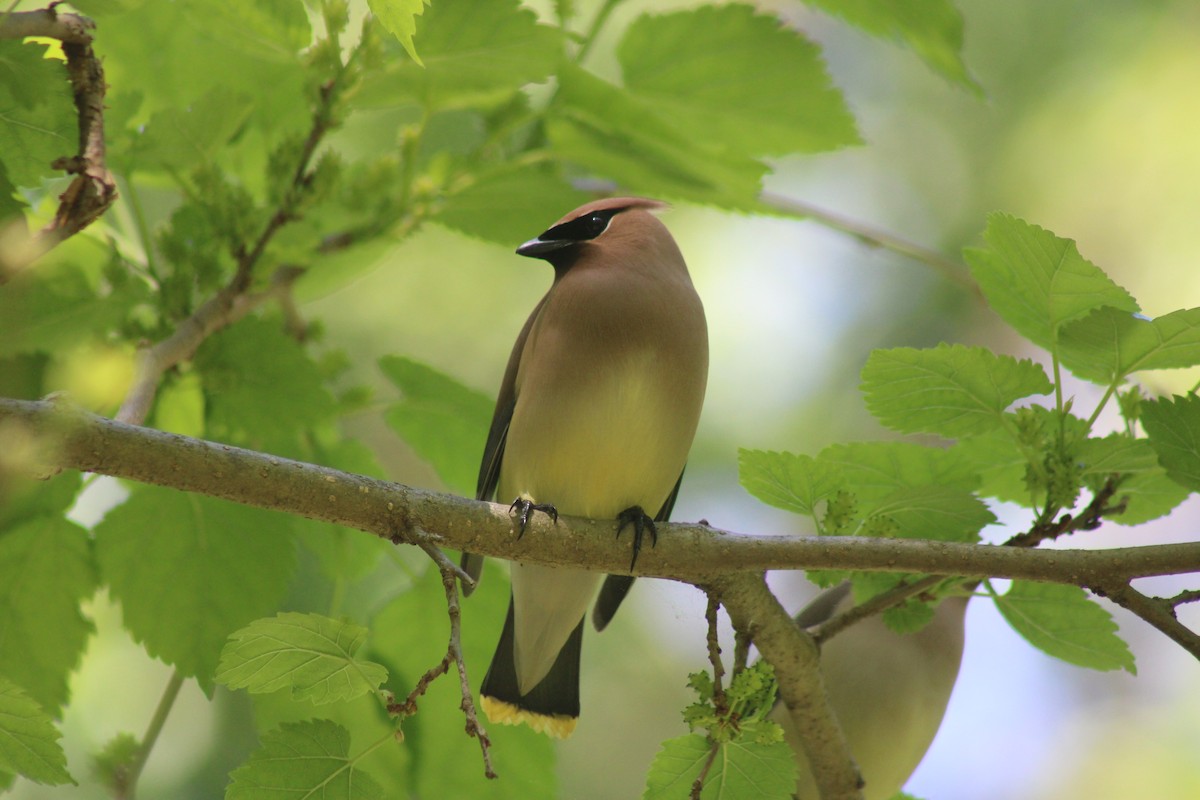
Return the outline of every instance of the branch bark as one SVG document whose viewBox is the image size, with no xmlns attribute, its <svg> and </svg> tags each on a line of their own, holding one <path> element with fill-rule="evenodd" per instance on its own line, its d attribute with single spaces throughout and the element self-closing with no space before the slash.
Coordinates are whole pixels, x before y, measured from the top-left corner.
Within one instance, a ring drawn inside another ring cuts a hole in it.
<svg viewBox="0 0 1200 800">
<path fill-rule="evenodd" d="M 540 514 L 530 519 L 525 535 L 517 540 L 507 506 L 438 493 L 230 446 L 121 423 L 67 406 L 61 402 L 0 399 L 0 428 L 13 423 L 39 438 L 44 466 L 94 472 L 212 496 L 350 527 L 388 538 L 398 531 L 407 542 L 428 542 L 489 556 L 538 564 L 582 567 L 610 573 L 674 579 L 703 586 L 732 573 L 784 569 L 832 569 L 953 575 L 968 578 L 1002 577 L 1085 586 L 1114 586 L 1139 577 L 1200 572 L 1200 542 L 1090 550 L 1042 550 L 932 541 L 854 537 L 773 536 L 732 533 L 703 524 L 664 523 L 657 546 L 642 551 L 632 571 L 625 548 L 612 546 L 612 522 L 560 516 L 556 524 Z"/>
<path fill-rule="evenodd" d="M 750 636 L 764 658 L 774 667 L 781 697 L 797 730 L 802 732 L 802 743 L 822 800 L 861 800 L 863 781 L 829 701 L 820 669 L 820 653 L 813 638 L 797 626 L 766 585 L 763 573 L 740 572 L 723 576 L 713 581 L 708 588 L 719 596 L 737 630 Z"/>
</svg>

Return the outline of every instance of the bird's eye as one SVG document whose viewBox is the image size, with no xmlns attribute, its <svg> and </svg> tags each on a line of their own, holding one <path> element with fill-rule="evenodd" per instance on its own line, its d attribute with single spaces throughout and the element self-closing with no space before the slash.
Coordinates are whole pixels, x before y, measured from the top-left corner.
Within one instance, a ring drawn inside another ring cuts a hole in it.
<svg viewBox="0 0 1200 800">
<path fill-rule="evenodd" d="M 585 226 L 587 233 L 586 239 L 591 239 L 597 237 L 605 230 L 611 218 L 611 214 L 593 213 L 587 216 Z"/>
</svg>

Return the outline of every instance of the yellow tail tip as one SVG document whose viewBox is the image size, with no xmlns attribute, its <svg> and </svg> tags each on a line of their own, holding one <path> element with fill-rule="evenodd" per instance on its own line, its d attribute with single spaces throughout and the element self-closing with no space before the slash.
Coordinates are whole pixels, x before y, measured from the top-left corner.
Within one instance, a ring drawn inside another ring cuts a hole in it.
<svg viewBox="0 0 1200 800">
<path fill-rule="evenodd" d="M 498 724 L 511 725 L 526 724 L 535 731 L 557 739 L 565 739 L 573 733 L 578 718 L 567 715 L 557 715 L 539 714 L 489 696 L 481 696 L 481 705 L 489 721 Z"/>
</svg>

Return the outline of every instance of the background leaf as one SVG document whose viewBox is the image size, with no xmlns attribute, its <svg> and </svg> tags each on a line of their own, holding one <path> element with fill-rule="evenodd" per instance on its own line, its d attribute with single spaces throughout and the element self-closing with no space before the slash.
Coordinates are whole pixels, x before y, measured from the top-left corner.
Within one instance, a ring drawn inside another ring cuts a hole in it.
<svg viewBox="0 0 1200 800">
<path fill-rule="evenodd" d="M 125 626 L 150 654 L 172 664 L 184 674 L 196 678 L 208 694 L 212 691 L 214 674 L 222 648 L 230 635 L 249 622 L 274 610 L 282 600 L 295 567 L 295 547 L 288 517 L 205 497 L 149 486 L 136 486 L 127 501 L 109 513 L 95 529 L 97 560 L 113 597 L 120 601 Z"/>
<path fill-rule="evenodd" d="M 751 5 L 732 4 L 718 7 L 709 5 L 661 15 L 643 14 L 629 26 L 617 50 L 625 88 L 684 129 L 688 129 L 707 143 L 728 148 L 731 152 L 752 156 L 821 151 L 859 142 L 855 124 L 840 92 L 834 87 L 816 47 L 773 15 L 757 13 Z M 749 83 L 729 81 L 731 64 L 754 63 L 757 79 Z"/>
<path fill-rule="evenodd" d="M 739 449 L 739 478 L 745 490 L 767 504 L 803 515 L 813 516 L 817 504 L 833 495 L 841 486 L 842 478 L 836 468 L 807 456 L 780 452 Z"/>
</svg>

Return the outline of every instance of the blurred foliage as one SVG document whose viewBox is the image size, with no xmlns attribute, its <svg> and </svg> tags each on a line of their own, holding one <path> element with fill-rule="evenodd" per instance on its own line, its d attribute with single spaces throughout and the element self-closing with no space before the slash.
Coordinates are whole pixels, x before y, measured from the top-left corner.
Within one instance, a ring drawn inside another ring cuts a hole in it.
<svg viewBox="0 0 1200 800">
<path fill-rule="evenodd" d="M 0 394 L 29 399 L 63 388 L 100 413 L 113 413 L 129 385 L 137 347 L 164 340 L 220 292 L 268 293 L 283 270 L 299 270 L 298 296 L 323 296 L 360 278 L 389 249 L 432 227 L 507 246 L 595 193 L 615 189 L 729 211 L 780 214 L 761 200 L 762 184 L 783 157 L 851 148 L 865 137 L 817 44 L 772 13 L 739 2 L 609 18 L 620 0 L 590 6 L 562 1 L 541 15 L 512 1 L 296 0 L 231 4 L 207 0 L 77 0 L 97 24 L 95 47 L 106 69 L 108 158 L 122 197 L 105 218 L 0 286 Z M 85 657 L 94 626 L 81 607 L 101 587 L 120 604 L 124 627 L 143 648 L 212 695 L 218 682 L 251 690 L 261 745 L 228 777 L 199 769 L 190 792 L 239 798 L 274 797 L 266 786 L 301 790 L 323 784 L 348 797 L 448 796 L 553 797 L 559 794 L 551 743 L 527 730 L 492 730 L 499 781 L 484 781 L 476 743 L 463 734 L 454 678 L 438 680 L 400 731 L 382 711 L 377 686 L 402 698 L 445 651 L 445 606 L 439 580 L 416 559 L 356 533 L 156 488 L 136 486 L 90 530 L 64 516 L 84 488 L 77 475 L 28 486 L 0 474 L 0 787 L 15 773 L 46 785 L 88 781 L 82 766 L 67 765 L 56 725 L 70 705 L 69 679 Z M 1130 295 L 1080 255 L 1074 243 L 1009 215 L 995 215 L 968 261 L 989 303 L 1013 329 L 1050 353 L 1054 375 L 1029 361 L 960 346 L 880 350 L 861 375 L 869 410 L 896 431 L 958 438 L 952 447 L 893 442 L 836 444 L 813 456 L 744 450 L 741 480 L 759 498 L 810 518 L 824 532 L 973 541 L 994 518 L 990 500 L 1011 500 L 1052 518 L 1115 475 L 1130 524 L 1165 515 L 1197 487 L 1200 422 L 1194 397 L 1152 402 L 1127 388 L 1138 371 L 1200 364 L 1200 316 L 1191 308 L 1145 319 Z M 346 432 L 362 409 L 384 401 L 387 425 L 446 487 L 469 494 L 489 415 L 490 399 L 405 354 L 388 355 L 377 368 L 403 397 L 379 402 L 314 319 L 299 331 L 270 303 L 208 339 L 163 379 L 149 422 L 157 427 L 369 474 L 382 473 L 373 453 Z M 42 42 L 0 42 L 0 248 L 10 245 L 9 230 L 37 230 L 53 212 L 63 181 L 49 164 L 76 146 L 74 108 L 62 64 Z M 898 42 L 947 82 L 974 95 L 981 86 L 963 61 L 963 20 L 949 0 L 814 2 L 863 32 Z M 1132 658 L 1101 609 L 1079 593 L 1037 593 L 1019 583 L 996 601 L 1038 647 L 1084 666 L 1132 669 Z M 729 788 L 724 798 L 787 791 L 792 758 L 779 752 L 763 763 L 751 744 L 725 740 L 730 765 L 756 758 L 757 784 Z M 647 787 L 657 797 L 709 753 L 710 741 L 695 733 L 666 746 L 675 766 L 655 766 Z M 95 755 L 104 785 L 154 744 L 123 733 Z M 1103 401 L 1084 417 L 1063 396 L 1060 367 L 1103 387 Z M 491 567 L 470 613 L 500 620 L 508 594 L 503 574 Z M 495 634 L 468 627 L 463 642 L 469 665 L 483 665 Z M 1127 432 L 1096 436 L 1095 418 L 1109 402 L 1120 405 Z M 613 71 L 594 70 L 585 56 L 610 38 Z M 900 579 L 858 576 L 860 598 L 885 589 Z M 1054 392 L 1052 404 L 1013 410 L 1013 402 Z M 270 673 L 246 674 L 255 661 L 285 654 Z M 920 610 L 897 623 L 917 626 Z"/>
</svg>

